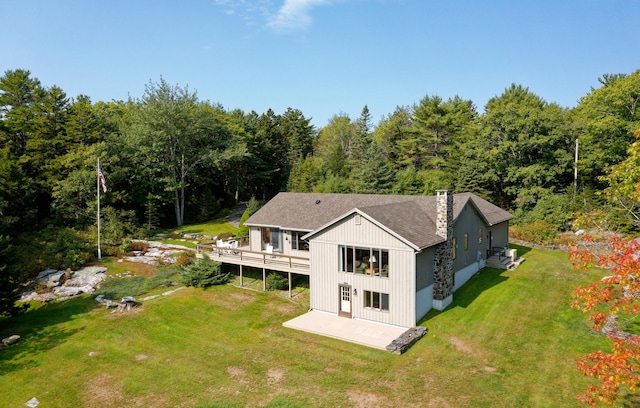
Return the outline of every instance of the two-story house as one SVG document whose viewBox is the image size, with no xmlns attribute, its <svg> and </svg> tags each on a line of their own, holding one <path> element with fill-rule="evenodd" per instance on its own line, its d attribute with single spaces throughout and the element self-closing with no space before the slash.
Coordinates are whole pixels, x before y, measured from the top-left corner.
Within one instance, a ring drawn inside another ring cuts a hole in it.
<svg viewBox="0 0 640 408">
<path fill-rule="evenodd" d="M 454 292 L 485 265 L 494 255 L 507 259 L 508 231 L 511 214 L 471 193 L 454 194 L 441 190 L 434 196 L 414 196 L 346 194 L 279 193 L 245 222 L 250 228 L 250 246 L 246 251 L 238 250 L 220 260 L 241 265 L 257 266 L 273 270 L 309 275 L 310 291 L 310 308 L 350 318 L 357 318 L 404 327 L 413 327 L 432 307 L 441 310 L 451 303 Z M 261 260 L 256 264 L 254 254 L 260 254 Z"/>
</svg>

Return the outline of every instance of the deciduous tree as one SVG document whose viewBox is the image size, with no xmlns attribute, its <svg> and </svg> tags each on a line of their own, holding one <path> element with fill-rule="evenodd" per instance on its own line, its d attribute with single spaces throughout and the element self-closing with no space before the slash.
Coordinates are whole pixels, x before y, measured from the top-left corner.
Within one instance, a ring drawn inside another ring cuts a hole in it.
<svg viewBox="0 0 640 408">
<path fill-rule="evenodd" d="M 506 208 L 518 206 L 533 207 L 539 198 L 570 186 L 572 171 L 572 139 L 568 131 L 565 111 L 556 104 L 548 104 L 541 98 L 520 85 L 513 84 L 498 97 L 494 97 L 487 103 L 484 114 L 480 119 L 482 125 L 479 138 L 470 139 L 462 147 L 465 153 L 463 180 L 459 180 L 459 185 L 479 184 L 479 188 L 489 192 L 492 201 Z M 465 174 L 473 175 L 478 179 L 471 182 Z"/>
<path fill-rule="evenodd" d="M 640 227 L 640 128 L 634 132 L 636 140 L 628 149 L 628 155 L 626 159 L 612 167 L 607 175 L 602 179 L 608 182 L 609 187 L 605 188 L 605 193 L 610 202 L 622 206 L 631 219 L 632 224 L 637 228 Z"/>
<path fill-rule="evenodd" d="M 609 167 L 618 163 L 626 158 L 628 146 L 634 141 L 633 132 L 640 128 L 640 69 L 629 75 L 623 74 L 605 75 L 599 80 L 602 86 L 592 90 L 589 94 L 580 99 L 580 104 L 573 110 L 571 121 L 579 136 L 580 148 L 579 173 L 582 183 L 601 189 L 605 187 L 599 177 L 605 174 Z"/>
<path fill-rule="evenodd" d="M 171 86 L 163 78 L 157 83 L 149 83 L 142 98 L 136 102 L 136 107 L 132 110 L 131 119 L 124 129 L 124 136 L 129 147 L 128 153 L 134 168 L 138 168 L 141 173 L 138 178 L 147 180 L 146 184 L 138 187 L 146 189 L 141 196 L 145 199 L 152 188 L 157 189 L 151 193 L 162 194 L 173 203 L 176 223 L 179 227 L 184 223 L 187 192 L 191 184 L 197 180 L 206 180 L 200 170 L 219 168 L 223 162 L 232 159 L 234 149 L 227 149 L 237 140 L 230 136 L 226 127 L 217 115 L 224 115 L 222 109 L 199 101 L 195 92 L 191 92 L 187 87 Z M 206 174 L 210 181 L 212 173 Z"/>
<path fill-rule="evenodd" d="M 610 251 L 603 255 L 597 256 L 585 249 L 573 248 L 570 254 L 575 266 L 582 269 L 588 269 L 595 265 L 609 270 L 611 275 L 584 287 L 577 288 L 574 294 L 575 300 L 571 306 L 588 313 L 594 330 L 601 330 L 603 326 L 617 321 L 619 326 L 608 327 L 607 332 L 612 341 L 611 351 L 592 351 L 577 363 L 577 368 L 586 376 L 595 378 L 597 383 L 589 386 L 584 394 L 579 396 L 579 400 L 588 405 L 594 406 L 599 402 L 613 404 L 621 395 L 623 391 L 636 392 L 640 384 L 640 335 L 634 332 L 631 323 L 640 313 L 640 241 L 625 239 L 615 236 L 610 240 Z M 588 236 L 584 242 L 593 241 Z"/>
</svg>

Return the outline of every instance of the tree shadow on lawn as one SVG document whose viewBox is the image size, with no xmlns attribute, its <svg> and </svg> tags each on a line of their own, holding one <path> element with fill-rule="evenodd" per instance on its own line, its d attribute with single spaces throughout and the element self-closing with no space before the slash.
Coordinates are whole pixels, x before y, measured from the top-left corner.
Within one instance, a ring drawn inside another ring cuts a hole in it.
<svg viewBox="0 0 640 408">
<path fill-rule="evenodd" d="M 477 299 L 479 295 L 493 287 L 498 285 L 510 279 L 503 275 L 509 271 L 505 270 L 492 268 L 484 268 L 472 277 L 460 288 L 454 293 L 452 303 L 443 311 L 432 309 L 417 323 L 421 325 L 432 318 L 453 308 L 458 307 L 467 308 L 473 301 Z"/>
<path fill-rule="evenodd" d="M 19 341 L 13 345 L 0 350 L 0 375 L 19 369 L 38 366 L 34 357 L 61 344 L 68 338 L 81 330 L 80 328 L 71 329 L 59 326 L 63 323 L 70 321 L 76 316 L 88 312 L 96 307 L 95 301 L 89 296 L 82 297 L 65 301 L 48 303 L 36 309 L 30 310 L 22 315 L 8 319 L 0 320 L 0 339 L 16 334 L 21 337 Z"/>
<path fill-rule="evenodd" d="M 517 250 L 517 256 L 520 257 L 531 251 L 532 248 L 530 247 L 525 246 L 511 243 L 510 242 L 509 247 Z"/>
</svg>

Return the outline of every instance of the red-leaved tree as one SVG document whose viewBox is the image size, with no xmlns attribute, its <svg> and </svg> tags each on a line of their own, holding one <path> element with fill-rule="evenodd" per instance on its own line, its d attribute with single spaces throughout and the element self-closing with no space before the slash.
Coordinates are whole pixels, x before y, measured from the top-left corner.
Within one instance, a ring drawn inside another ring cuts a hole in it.
<svg viewBox="0 0 640 408">
<path fill-rule="evenodd" d="M 575 267 L 584 270 L 596 266 L 610 270 L 611 275 L 584 287 L 578 287 L 575 291 L 572 307 L 588 313 L 594 329 L 603 331 L 612 341 L 611 352 L 593 351 L 577 363 L 577 367 L 584 375 L 596 378 L 597 383 L 588 387 L 585 393 L 577 397 L 581 402 L 594 407 L 598 402 L 613 405 L 623 390 L 635 392 L 640 385 L 640 335 L 627 332 L 619 329 L 616 322 L 636 318 L 640 312 L 640 241 L 615 237 L 610 240 L 610 249 L 603 255 L 596 255 L 588 249 L 588 245 L 572 248 L 570 256 Z M 582 242 L 586 244 L 594 241 L 586 236 Z"/>
</svg>

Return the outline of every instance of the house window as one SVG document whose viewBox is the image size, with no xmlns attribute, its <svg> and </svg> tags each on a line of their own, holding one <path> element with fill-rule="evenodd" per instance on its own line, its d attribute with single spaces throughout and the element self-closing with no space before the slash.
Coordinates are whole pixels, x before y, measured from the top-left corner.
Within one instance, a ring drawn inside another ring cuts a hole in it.
<svg viewBox="0 0 640 408">
<path fill-rule="evenodd" d="M 457 239 L 458 238 L 454 237 L 452 239 L 452 259 L 455 260 L 457 256 Z"/>
<path fill-rule="evenodd" d="M 307 233 L 298 231 L 292 231 L 291 234 L 291 241 L 292 249 L 297 250 L 305 251 L 309 251 L 309 243 L 301 238 Z"/>
<path fill-rule="evenodd" d="M 276 252 L 282 252 L 282 231 L 278 228 L 270 228 L 262 227 L 262 236 L 263 250 L 268 249 L 271 245 L 272 250 Z"/>
<path fill-rule="evenodd" d="M 340 261 L 339 270 L 342 272 L 349 272 L 354 273 L 354 254 L 353 247 L 341 246 L 339 247 L 340 255 Z"/>
<path fill-rule="evenodd" d="M 478 238 L 478 244 L 482 244 L 483 242 L 483 232 L 482 228 L 479 229 Z"/>
<path fill-rule="evenodd" d="M 389 296 L 388 294 L 369 291 L 364 291 L 364 306 L 371 309 L 389 311 Z"/>
<path fill-rule="evenodd" d="M 464 236 L 464 249 L 465 251 L 468 250 L 468 233 L 465 233 Z"/>
<path fill-rule="evenodd" d="M 387 250 L 372 248 L 345 246 L 339 246 L 339 270 L 342 272 L 347 272 L 371 276 L 375 276 L 389 278 L 389 254 Z"/>
</svg>

